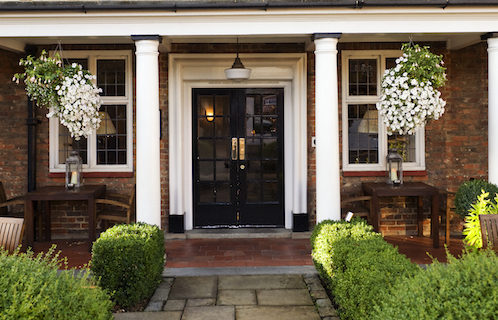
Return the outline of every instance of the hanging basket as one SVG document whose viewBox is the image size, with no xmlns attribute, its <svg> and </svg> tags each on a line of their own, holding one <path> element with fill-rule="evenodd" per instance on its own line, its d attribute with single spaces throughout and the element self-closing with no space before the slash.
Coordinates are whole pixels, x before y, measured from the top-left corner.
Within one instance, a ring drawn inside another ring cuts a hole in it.
<svg viewBox="0 0 498 320">
<path fill-rule="evenodd" d="M 382 95 L 377 107 L 382 117 L 382 121 L 387 127 L 388 134 L 397 133 L 401 135 L 414 133 L 419 128 L 423 126 L 431 119 L 438 120 L 444 112 L 446 103 L 441 97 L 441 92 L 436 90 L 444 85 L 446 79 L 444 63 L 441 56 L 431 53 L 428 47 L 422 47 L 411 43 L 402 45 L 403 55 L 396 60 L 396 67 L 386 70 L 383 76 L 381 85 Z"/>
<path fill-rule="evenodd" d="M 70 134 L 75 140 L 79 140 L 82 136 L 86 137 L 98 128 L 101 122 L 98 111 L 101 105 L 100 97 L 101 89 L 97 88 L 93 81 L 96 77 L 76 63 L 64 64 L 60 54 L 56 51 L 53 57 L 48 57 L 46 51 L 42 51 L 38 59 L 31 56 L 20 60 L 19 65 L 24 67 L 25 72 L 15 74 L 13 80 L 19 83 L 22 79 L 26 86 L 27 95 L 41 107 L 49 108 L 47 118 L 58 117 L 62 125 L 66 126 Z"/>
</svg>

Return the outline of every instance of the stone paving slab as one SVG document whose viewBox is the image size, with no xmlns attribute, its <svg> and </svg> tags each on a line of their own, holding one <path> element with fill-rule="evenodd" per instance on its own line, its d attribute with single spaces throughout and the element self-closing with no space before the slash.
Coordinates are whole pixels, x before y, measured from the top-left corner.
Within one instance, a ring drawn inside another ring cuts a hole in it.
<svg viewBox="0 0 498 320">
<path fill-rule="evenodd" d="M 217 287 L 218 277 L 214 276 L 208 276 L 206 277 L 182 277 L 176 278 L 172 285 L 170 293 L 168 299 L 184 299 L 207 298 L 216 298 L 217 294 Z"/>
<path fill-rule="evenodd" d="M 256 293 L 255 290 L 219 290 L 217 304 L 220 305 L 230 305 L 234 306 L 251 305 L 257 305 Z"/>
<path fill-rule="evenodd" d="M 236 308 L 236 320 L 284 320 L 321 320 L 321 318 L 318 314 L 314 306 L 259 306 L 255 307 L 249 306 L 247 307 L 241 306 Z"/>
<path fill-rule="evenodd" d="M 302 275 L 243 275 L 241 276 L 220 276 L 218 287 L 220 290 L 233 289 L 241 290 L 242 289 L 252 289 L 256 290 L 261 289 L 305 289 L 306 287 Z"/>
<path fill-rule="evenodd" d="M 172 320 L 182 320 L 182 311 L 170 311 L 166 312 L 137 312 L 115 313 L 113 315 L 115 320 Z"/>
<path fill-rule="evenodd" d="M 204 307 L 190 307 L 185 308 L 183 315 L 181 320 L 235 320 L 235 307 L 231 306 L 208 306 Z"/>
<path fill-rule="evenodd" d="M 314 306 L 313 302 L 307 289 L 279 289 L 275 290 L 257 290 L 257 298 L 259 305 L 268 306 L 287 306 L 285 305 L 294 306 Z"/>
</svg>

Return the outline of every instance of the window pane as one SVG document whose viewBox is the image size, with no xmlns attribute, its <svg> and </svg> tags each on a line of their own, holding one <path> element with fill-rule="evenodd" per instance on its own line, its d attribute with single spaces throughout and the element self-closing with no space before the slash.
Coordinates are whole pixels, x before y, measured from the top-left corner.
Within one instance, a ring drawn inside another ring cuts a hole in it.
<svg viewBox="0 0 498 320">
<path fill-rule="evenodd" d="M 72 151 L 77 151 L 82 159 L 84 164 L 88 164 L 88 149 L 87 138 L 83 137 L 79 140 L 75 140 L 71 137 L 69 132 L 66 127 L 59 123 L 59 163 L 64 164 L 66 160 L 69 156 Z"/>
<path fill-rule="evenodd" d="M 100 126 L 97 130 L 97 164 L 101 165 L 104 164 L 126 164 L 127 153 L 126 146 L 127 135 L 126 124 L 126 105 L 102 105 L 99 112 L 101 120 Z"/>
<path fill-rule="evenodd" d="M 126 88 L 125 60 L 97 60 L 97 86 L 101 88 L 104 91 L 100 94 L 103 96 L 125 96 Z"/>
<path fill-rule="evenodd" d="M 353 164 L 358 163 L 378 163 L 378 113 L 375 104 L 352 104 L 348 106 L 348 129 L 349 151 L 349 163 Z"/>
<path fill-rule="evenodd" d="M 391 148 L 397 149 L 398 153 L 402 156 L 404 162 L 415 162 L 416 158 L 415 135 L 407 135 L 409 136 L 404 135 L 402 136 L 394 134 L 388 137 L 388 147 Z"/>
<path fill-rule="evenodd" d="M 373 96 L 377 95 L 377 59 L 349 59 L 349 96 Z"/>
</svg>

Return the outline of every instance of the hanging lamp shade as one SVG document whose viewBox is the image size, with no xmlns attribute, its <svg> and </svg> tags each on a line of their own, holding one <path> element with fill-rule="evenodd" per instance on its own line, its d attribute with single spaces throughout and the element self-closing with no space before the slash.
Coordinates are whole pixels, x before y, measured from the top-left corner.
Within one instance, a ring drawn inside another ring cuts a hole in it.
<svg viewBox="0 0 498 320">
<path fill-rule="evenodd" d="M 245 68 L 241 61 L 239 57 L 238 50 L 238 38 L 237 40 L 237 55 L 235 60 L 231 68 L 227 69 L 225 69 L 225 75 L 228 80 L 239 81 L 245 80 L 249 79 L 251 73 L 251 69 Z"/>
</svg>

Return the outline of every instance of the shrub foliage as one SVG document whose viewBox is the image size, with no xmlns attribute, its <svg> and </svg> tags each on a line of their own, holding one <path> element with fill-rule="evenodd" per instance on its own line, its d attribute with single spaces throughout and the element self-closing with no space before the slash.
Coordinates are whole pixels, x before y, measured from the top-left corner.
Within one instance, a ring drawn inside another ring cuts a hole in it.
<svg viewBox="0 0 498 320">
<path fill-rule="evenodd" d="M 472 207 L 472 204 L 476 203 L 479 195 L 484 191 L 489 193 L 489 195 L 493 202 L 495 197 L 498 192 L 498 186 L 483 180 L 476 179 L 464 183 L 459 187 L 455 196 L 455 207 L 456 213 L 460 215 L 464 219 L 468 215 L 469 211 Z"/>
<path fill-rule="evenodd" d="M 111 309 L 113 305 L 108 294 L 97 286 L 95 282 L 89 277 L 89 270 L 81 270 L 76 277 L 73 270 L 66 270 L 62 272 L 58 272 L 59 263 L 58 254 L 54 255 L 55 245 L 45 254 L 41 253 L 36 256 L 30 251 L 23 253 L 16 252 L 10 256 L 7 251 L 0 249 L 0 289 L 0 319 L 58 319 L 62 320 L 71 319 L 112 319 Z"/>
<path fill-rule="evenodd" d="M 316 226 L 311 238 L 313 251 L 312 255 L 314 263 L 321 276 L 325 281 L 335 301 L 339 306 L 339 311 L 342 319 L 369 319 L 374 305 L 378 303 L 380 296 L 389 289 L 392 284 L 404 277 L 412 276 L 420 271 L 419 267 L 411 262 L 403 255 L 399 254 L 398 250 L 383 240 L 381 235 L 372 231 L 372 227 L 366 224 L 363 220 L 359 219 L 349 223 L 343 221 L 339 222 L 325 221 Z"/>
<path fill-rule="evenodd" d="M 164 268 L 164 234 L 157 226 L 153 226 L 143 223 L 137 223 L 128 225 L 117 225 L 105 231 L 93 245 L 91 270 L 93 275 L 100 280 L 101 286 L 111 292 L 112 298 L 117 304 L 124 308 L 130 307 L 145 299 L 150 298 L 161 281 Z"/>
<path fill-rule="evenodd" d="M 445 319 L 497 319 L 498 309 L 498 258 L 492 250 L 468 252 L 459 259 L 448 255 L 448 265 L 436 262 L 429 266 L 426 271 L 420 272 L 411 278 L 407 278 L 397 283 L 390 292 L 382 297 L 379 305 L 375 306 L 375 311 L 371 319 L 379 320 L 390 319 L 420 320 Z"/>
</svg>

